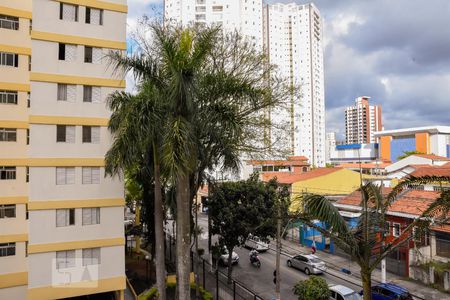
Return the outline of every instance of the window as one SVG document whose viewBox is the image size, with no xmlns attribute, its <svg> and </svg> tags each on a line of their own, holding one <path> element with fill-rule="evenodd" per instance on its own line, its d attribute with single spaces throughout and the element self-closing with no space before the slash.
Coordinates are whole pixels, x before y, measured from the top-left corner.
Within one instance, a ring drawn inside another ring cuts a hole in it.
<svg viewBox="0 0 450 300">
<path fill-rule="evenodd" d="M 399 223 L 393 223 L 393 236 L 395 237 L 399 237 L 401 234 L 401 228 Z"/>
<path fill-rule="evenodd" d="M 84 62 L 87 63 L 92 63 L 92 56 L 93 48 L 88 46 L 85 46 L 84 58 Z"/>
<path fill-rule="evenodd" d="M 103 10 L 86 7 L 86 11 L 85 22 L 87 24 L 99 25 L 103 25 Z"/>
<path fill-rule="evenodd" d="M 26 182 L 29 182 L 29 168 L 27 165 L 26 170 Z"/>
<path fill-rule="evenodd" d="M 30 139 L 30 129 L 27 129 L 26 132 L 27 136 L 26 137 L 26 144 L 29 145 Z"/>
<path fill-rule="evenodd" d="M 31 100 L 31 93 L 29 92 L 27 92 L 27 107 L 30 108 Z"/>
<path fill-rule="evenodd" d="M 74 61 L 76 60 L 76 56 L 77 46 L 75 45 L 59 43 L 59 49 L 58 56 L 59 60 L 64 60 L 70 62 Z"/>
<path fill-rule="evenodd" d="M 82 225 L 89 225 L 100 224 L 100 208 L 83 208 L 82 211 Z"/>
<path fill-rule="evenodd" d="M 0 90 L 0 104 L 17 104 L 18 94 L 18 92 L 16 91 L 12 91 Z"/>
<path fill-rule="evenodd" d="M 16 178 L 16 167 L 12 167 L 0 166 L 0 180 L 15 180 Z"/>
<path fill-rule="evenodd" d="M 85 85 L 84 87 L 83 85 L 83 102 L 101 103 L 101 88 L 99 87 L 93 86 L 89 86 Z"/>
<path fill-rule="evenodd" d="M 17 140 L 17 129 L 5 128 L 0 128 L 0 142 L 16 142 Z"/>
<path fill-rule="evenodd" d="M 4 15 L 0 15 L 0 28 L 15 30 L 18 30 L 19 28 L 19 18 L 17 17 L 8 16 Z"/>
<path fill-rule="evenodd" d="M 56 141 L 59 142 L 74 143 L 75 141 L 75 126 L 61 125 L 56 125 L 57 129 Z"/>
<path fill-rule="evenodd" d="M 56 184 L 59 185 L 75 184 L 75 168 L 73 167 L 57 167 L 56 170 Z"/>
<path fill-rule="evenodd" d="M 62 101 L 75 102 L 76 96 L 76 85 L 58 84 L 57 85 L 57 99 L 58 101 Z"/>
<path fill-rule="evenodd" d="M 57 251 L 56 254 L 56 268 L 59 269 L 74 267 L 75 267 L 75 250 L 70 250 L 66 251 Z"/>
<path fill-rule="evenodd" d="M 15 255 L 16 245 L 15 243 L 0 243 L 0 257 L 7 256 L 13 256 Z"/>
<path fill-rule="evenodd" d="M 15 218 L 16 216 L 16 205 L 14 204 L 10 204 L 12 205 L 0 205 L 0 219 L 3 218 Z"/>
<path fill-rule="evenodd" d="M 83 266 L 92 265 L 96 265 L 100 264 L 100 248 L 90 248 L 88 249 L 84 249 L 82 250 L 83 260 Z"/>
<path fill-rule="evenodd" d="M 18 54 L 11 53 L 5 52 L 0 52 L 0 65 L 9 66 L 18 67 Z"/>
<path fill-rule="evenodd" d="M 64 3 L 60 3 L 60 14 L 59 18 L 62 20 L 78 22 L 78 6 Z"/>
<path fill-rule="evenodd" d="M 102 57 L 102 49 L 88 46 L 85 46 L 84 58 L 84 62 L 87 63 L 92 63 L 96 64 L 100 63 L 100 61 Z"/>
<path fill-rule="evenodd" d="M 83 167 L 82 170 L 82 183 L 85 184 L 99 184 L 100 182 L 100 167 Z"/>
<path fill-rule="evenodd" d="M 68 226 L 75 225 L 75 209 L 57 209 L 56 212 L 56 226 L 59 227 L 64 227 Z"/>
<path fill-rule="evenodd" d="M 82 137 L 83 143 L 91 143 L 98 144 L 100 141 L 100 127 L 98 126 L 83 126 L 82 129 Z"/>
<path fill-rule="evenodd" d="M 391 235 L 390 222 L 386 221 L 385 224 L 385 236 L 387 236 Z"/>
</svg>

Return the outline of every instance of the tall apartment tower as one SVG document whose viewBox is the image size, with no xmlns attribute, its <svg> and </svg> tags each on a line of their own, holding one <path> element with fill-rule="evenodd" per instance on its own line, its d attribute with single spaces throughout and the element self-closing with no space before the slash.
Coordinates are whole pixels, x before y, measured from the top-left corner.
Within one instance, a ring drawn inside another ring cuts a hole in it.
<svg viewBox="0 0 450 300">
<path fill-rule="evenodd" d="M 71 0 L 0 0 L 0 299 L 57 299 L 97 293 L 110 293 L 122 300 L 125 287 L 123 214 L 124 198 L 123 184 L 119 178 L 104 177 L 104 156 L 112 142 L 107 126 L 110 114 L 105 105 L 106 98 L 112 91 L 124 89 L 124 79 L 114 75 L 105 56 L 110 50 L 121 51 L 126 50 L 126 0 L 75 1 Z"/>
<path fill-rule="evenodd" d="M 232 31 L 237 30 L 250 38 L 254 41 L 254 45 L 260 49 L 262 48 L 262 31 L 263 27 L 262 20 L 262 15 L 263 5 L 262 0 L 165 0 L 164 16 L 166 21 L 170 21 L 177 24 L 185 25 L 197 23 L 215 25 L 219 25 L 226 30 Z"/>
<path fill-rule="evenodd" d="M 283 143 L 293 155 L 308 157 L 311 164 L 317 166 L 323 166 L 325 162 L 325 118 L 323 64 L 322 35 L 322 23 L 319 10 L 312 4 L 298 5 L 294 3 L 286 4 L 263 5 L 262 0 L 165 0 L 165 19 L 185 25 L 192 23 L 221 24 L 225 30 L 237 30 L 255 41 L 255 46 L 267 53 L 270 63 L 278 65 L 280 73 L 283 77 L 288 78 L 291 84 L 300 87 L 302 96 L 298 99 L 292 99 L 292 105 L 289 113 L 271 113 L 272 122 L 289 122 L 289 128 L 282 137 Z"/>
<path fill-rule="evenodd" d="M 345 111 L 346 137 L 346 144 L 364 144 L 375 143 L 376 139 L 374 133 L 382 130 L 382 114 L 380 105 L 369 105 L 369 101 L 370 97 L 366 96 L 362 96 L 355 99 L 355 106 L 347 107 Z"/>
<path fill-rule="evenodd" d="M 263 17 L 264 21 L 264 47 L 271 64 L 277 65 L 282 76 L 288 78 L 291 84 L 300 88 L 301 95 L 298 99 L 293 96 L 289 115 L 278 115 L 278 118 L 287 118 L 291 120 L 290 141 L 293 155 L 308 157 L 311 165 L 318 166 L 325 166 L 325 114 L 324 91 L 323 56 L 322 37 L 322 22 L 319 11 L 313 4 L 299 5 L 294 3 L 286 4 L 279 4 L 265 5 Z"/>
</svg>

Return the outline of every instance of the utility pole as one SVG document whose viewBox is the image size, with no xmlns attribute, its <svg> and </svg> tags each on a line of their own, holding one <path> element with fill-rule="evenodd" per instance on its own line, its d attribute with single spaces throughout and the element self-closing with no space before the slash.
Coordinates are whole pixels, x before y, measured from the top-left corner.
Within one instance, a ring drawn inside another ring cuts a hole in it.
<svg viewBox="0 0 450 300">
<path fill-rule="evenodd" d="M 196 260 L 194 260 L 194 270 L 196 289 L 196 299 L 200 298 L 199 297 L 199 287 L 198 268 L 198 261 L 195 261 L 199 259 L 198 250 L 198 234 L 199 230 L 198 223 L 198 192 L 195 197 L 195 202 L 194 206 L 195 212 L 195 250 Z"/>
<path fill-rule="evenodd" d="M 280 264 L 281 244 L 281 219 L 280 202 L 278 198 L 277 201 L 277 225 L 276 246 L 276 281 L 275 283 L 276 285 L 275 289 L 276 299 L 279 300 L 281 299 L 280 290 L 280 284 L 281 280 L 280 273 Z"/>
</svg>

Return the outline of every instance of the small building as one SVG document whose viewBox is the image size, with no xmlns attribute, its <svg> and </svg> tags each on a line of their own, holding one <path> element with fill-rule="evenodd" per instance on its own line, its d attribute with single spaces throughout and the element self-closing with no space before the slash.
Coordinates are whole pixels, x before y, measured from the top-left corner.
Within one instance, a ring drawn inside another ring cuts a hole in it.
<svg viewBox="0 0 450 300">
<path fill-rule="evenodd" d="M 433 167 L 435 172 L 439 167 L 450 163 L 450 158 L 439 156 L 432 154 L 413 154 L 403 159 L 389 165 L 385 167 L 387 177 L 392 178 L 400 179 L 405 177 L 420 169 L 428 168 Z"/>
<path fill-rule="evenodd" d="M 269 172 L 279 172 L 297 174 L 307 172 L 310 170 L 310 165 L 307 158 L 303 156 L 288 156 L 286 160 L 250 160 L 245 163 L 252 167 L 252 172 L 264 173 Z"/>
<path fill-rule="evenodd" d="M 372 143 L 370 144 L 351 144 L 337 145 L 334 149 L 330 151 L 330 160 L 331 164 L 335 165 L 339 165 L 345 163 L 360 163 L 358 162 L 367 163 L 373 163 L 377 162 L 379 155 L 378 148 L 379 148 L 377 143 Z"/>
<path fill-rule="evenodd" d="M 445 157 L 450 158 L 450 126 L 429 126 L 425 127 L 407 128 L 401 129 L 380 131 L 375 133 L 379 144 L 380 155 L 380 159 L 396 162 L 399 156 L 403 155 L 405 151 L 415 151 L 426 154 L 433 154 Z"/>
</svg>

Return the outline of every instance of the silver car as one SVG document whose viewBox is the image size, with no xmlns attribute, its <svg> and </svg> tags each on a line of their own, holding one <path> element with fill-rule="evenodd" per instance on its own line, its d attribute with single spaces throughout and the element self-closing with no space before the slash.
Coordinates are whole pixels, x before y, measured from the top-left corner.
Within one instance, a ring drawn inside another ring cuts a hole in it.
<svg viewBox="0 0 450 300">
<path fill-rule="evenodd" d="M 295 256 L 290 259 L 287 260 L 287 264 L 289 267 L 293 267 L 298 269 L 304 271 L 306 275 L 315 274 L 319 274 L 323 273 L 326 269 L 325 263 L 318 258 L 317 256 L 310 254 L 308 255 L 299 255 Z"/>
<path fill-rule="evenodd" d="M 330 287 L 329 285 L 330 292 L 331 294 L 329 299 L 332 300 L 361 300 L 364 298 L 363 297 L 353 290 L 345 286 L 341 285 L 331 285 Z"/>
</svg>

